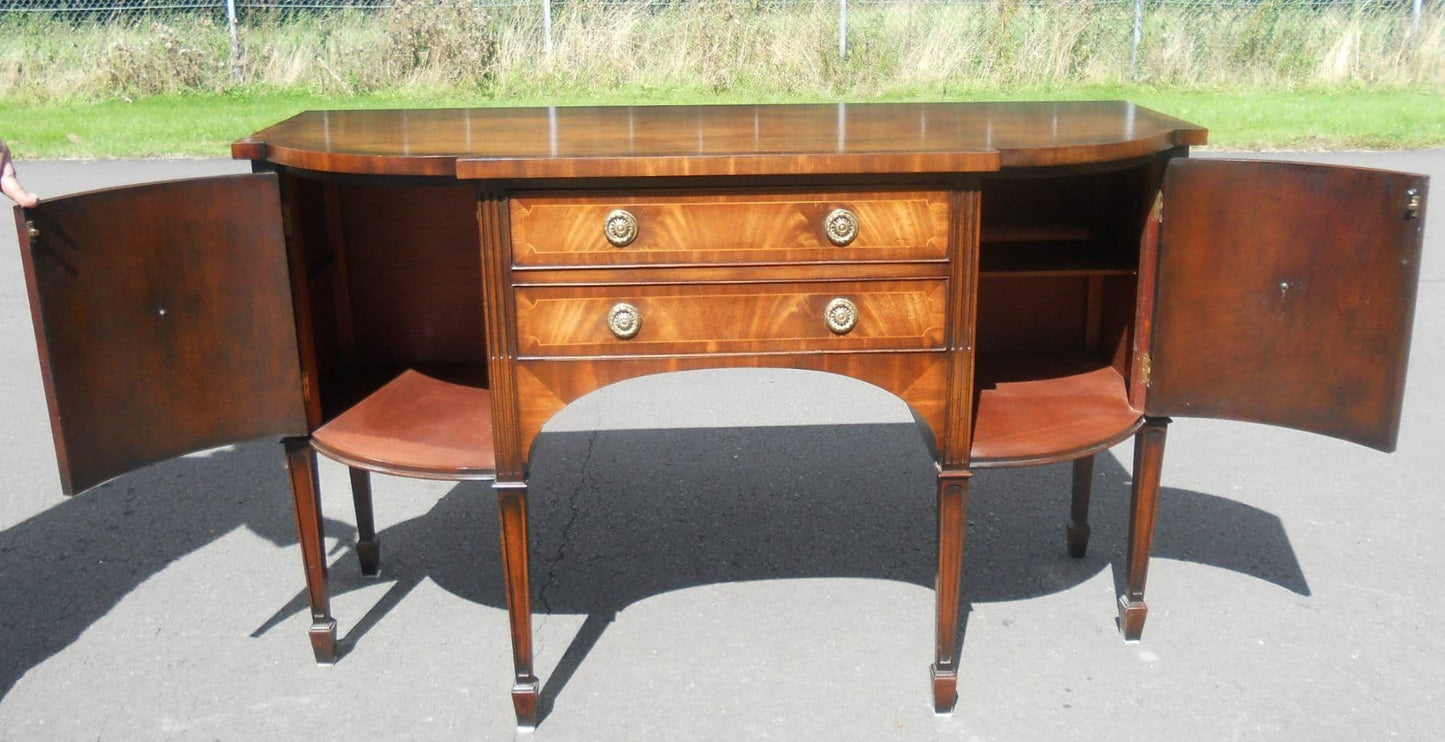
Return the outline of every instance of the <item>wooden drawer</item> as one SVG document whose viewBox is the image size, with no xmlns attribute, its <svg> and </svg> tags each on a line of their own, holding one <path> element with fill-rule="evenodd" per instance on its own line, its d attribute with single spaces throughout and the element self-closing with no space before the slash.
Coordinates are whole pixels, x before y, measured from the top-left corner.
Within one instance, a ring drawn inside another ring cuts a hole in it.
<svg viewBox="0 0 1445 742">
<path fill-rule="evenodd" d="M 946 281 L 936 279 L 764 284 L 663 284 L 612 286 L 548 286 L 518 287 L 516 291 L 519 355 L 526 357 L 668 354 L 941 349 L 945 338 Z M 831 330 L 824 316 L 836 300 L 847 300 L 856 308 L 856 325 L 846 332 Z M 609 317 L 618 305 L 631 305 L 640 319 L 635 335 L 627 339 L 614 334 Z"/>
<path fill-rule="evenodd" d="M 755 193 L 703 195 L 652 195 L 522 196 L 512 199 L 510 208 L 514 263 L 521 267 L 758 263 L 823 261 L 941 260 L 946 258 L 949 212 L 946 192 Z M 836 210 L 848 210 L 857 216 L 856 236 L 843 247 L 831 241 L 824 224 Z M 620 248 L 608 240 L 604 225 L 616 209 L 630 213 L 636 222 L 636 237 Z"/>
</svg>

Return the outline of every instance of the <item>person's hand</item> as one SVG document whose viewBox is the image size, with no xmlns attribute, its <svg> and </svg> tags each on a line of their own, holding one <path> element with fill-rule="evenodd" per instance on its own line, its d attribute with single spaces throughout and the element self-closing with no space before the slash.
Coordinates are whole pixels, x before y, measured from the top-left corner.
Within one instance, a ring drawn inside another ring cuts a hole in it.
<svg viewBox="0 0 1445 742">
<path fill-rule="evenodd" d="M 17 179 L 9 147 L 0 139 L 0 192 L 21 206 L 27 208 L 32 208 L 39 204 L 39 200 L 34 194 L 27 191 L 22 187 Z"/>
</svg>

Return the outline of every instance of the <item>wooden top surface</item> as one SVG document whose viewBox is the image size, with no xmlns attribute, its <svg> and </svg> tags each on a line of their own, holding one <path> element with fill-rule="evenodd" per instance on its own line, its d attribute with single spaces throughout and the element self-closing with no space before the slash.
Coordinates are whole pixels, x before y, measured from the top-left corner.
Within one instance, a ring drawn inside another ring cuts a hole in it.
<svg viewBox="0 0 1445 742">
<path fill-rule="evenodd" d="M 316 111 L 302 113 L 233 144 L 233 157 L 326 172 L 399 175 L 435 175 L 483 179 L 871 174 L 894 175 L 993 171 L 1001 168 L 1085 164 L 1143 156 L 1176 146 L 1204 144 L 1207 130 L 1125 101 L 1091 102 L 937 103 L 511 108 Z"/>
</svg>

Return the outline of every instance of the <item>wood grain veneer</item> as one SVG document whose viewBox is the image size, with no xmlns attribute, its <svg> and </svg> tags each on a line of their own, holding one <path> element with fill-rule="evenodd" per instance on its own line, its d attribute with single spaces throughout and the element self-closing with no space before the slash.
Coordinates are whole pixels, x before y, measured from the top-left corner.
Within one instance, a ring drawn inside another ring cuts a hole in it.
<svg viewBox="0 0 1445 742">
<path fill-rule="evenodd" d="M 1204 144 L 1207 132 L 1201 127 L 1122 101 L 1052 103 L 923 103 L 697 106 L 574 107 L 305 112 L 234 143 L 232 156 L 323 172 L 400 175 L 450 175 L 467 179 L 583 178 L 906 174 L 983 172 L 1007 168 L 1072 165 L 1140 157 L 1182 145 Z"/>
<path fill-rule="evenodd" d="M 513 199 L 511 208 L 514 257 L 518 266 L 688 264 L 814 261 L 872 261 L 906 259 L 941 259 L 946 256 L 949 209 L 945 192 L 894 193 L 859 192 L 811 193 L 760 193 L 744 191 L 705 195 L 641 195 L 625 193 L 579 196 L 524 196 Z M 604 238 L 603 223 L 613 209 L 624 209 L 636 216 L 639 226 L 635 242 L 618 248 Z M 823 227 L 826 217 L 835 209 L 851 209 L 859 218 L 858 236 L 843 248 L 830 242 Z"/>
<path fill-rule="evenodd" d="M 803 284 L 645 284 L 601 288 L 560 286 L 516 288 L 518 352 L 522 357 L 664 354 L 939 349 L 943 344 L 947 283 L 935 280 L 895 280 Z M 631 339 L 614 338 L 607 325 L 608 311 L 620 301 L 636 306 L 642 318 L 641 330 Z M 858 323 L 848 334 L 836 334 L 825 325 L 824 310 L 833 299 L 842 297 L 857 304 Z"/>
</svg>

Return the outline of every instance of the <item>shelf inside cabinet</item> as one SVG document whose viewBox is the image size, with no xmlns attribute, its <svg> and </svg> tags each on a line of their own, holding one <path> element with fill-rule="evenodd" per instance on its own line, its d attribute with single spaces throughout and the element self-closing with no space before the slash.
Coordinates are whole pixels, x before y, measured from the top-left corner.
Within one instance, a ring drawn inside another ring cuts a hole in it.
<svg viewBox="0 0 1445 742">
<path fill-rule="evenodd" d="M 350 466 L 413 477 L 454 480 L 494 478 L 495 458 L 492 430 L 490 390 L 474 381 L 485 377 L 483 368 L 449 367 L 443 370 L 407 370 L 314 432 L 311 443 L 319 452 Z"/>
<path fill-rule="evenodd" d="M 1084 355 L 1060 353 L 1023 353 L 980 357 L 976 370 L 978 395 L 975 401 L 975 422 L 971 457 L 973 466 L 980 468 L 1026 465 L 1066 460 L 1105 448 L 1134 433 L 1142 419 L 1141 413 L 1130 406 L 1124 379 L 1113 366 Z"/>
<path fill-rule="evenodd" d="M 1044 240 L 1012 242 L 983 242 L 980 251 L 980 275 L 984 277 L 998 276 L 1131 275 L 1137 272 L 1137 267 L 1129 262 L 1128 257 L 1101 250 L 1093 243 L 1071 240 Z"/>
</svg>

